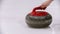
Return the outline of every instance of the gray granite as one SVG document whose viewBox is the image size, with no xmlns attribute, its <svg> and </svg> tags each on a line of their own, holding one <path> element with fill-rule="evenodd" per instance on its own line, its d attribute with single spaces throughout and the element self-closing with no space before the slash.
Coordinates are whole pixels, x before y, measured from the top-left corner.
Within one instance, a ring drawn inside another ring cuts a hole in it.
<svg viewBox="0 0 60 34">
<path fill-rule="evenodd" d="M 52 17 L 49 13 L 45 16 L 31 16 L 29 13 L 26 17 L 26 24 L 27 22 L 28 26 L 33 27 L 41 27 L 39 28 L 43 27 L 47 27 L 51 24 L 52 20 Z"/>
</svg>

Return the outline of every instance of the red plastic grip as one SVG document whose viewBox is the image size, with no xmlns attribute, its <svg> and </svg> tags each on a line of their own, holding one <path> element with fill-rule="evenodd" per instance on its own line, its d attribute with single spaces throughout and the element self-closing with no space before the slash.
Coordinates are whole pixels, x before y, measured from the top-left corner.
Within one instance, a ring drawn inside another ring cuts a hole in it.
<svg viewBox="0 0 60 34">
<path fill-rule="evenodd" d="M 35 10 L 45 10 L 45 8 L 37 7 L 35 8 L 34 8 L 32 12 L 31 11 L 30 15 L 35 16 L 46 16 L 48 13 L 45 11 L 40 11 L 42 12 L 38 11 L 38 12 Z"/>
</svg>

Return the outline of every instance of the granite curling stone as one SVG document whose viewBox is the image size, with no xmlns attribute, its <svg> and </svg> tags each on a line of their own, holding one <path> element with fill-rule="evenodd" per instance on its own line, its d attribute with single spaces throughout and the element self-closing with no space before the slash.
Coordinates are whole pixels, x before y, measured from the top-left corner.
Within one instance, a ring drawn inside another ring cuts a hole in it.
<svg viewBox="0 0 60 34">
<path fill-rule="evenodd" d="M 29 25 L 27 26 L 34 27 L 40 28 L 43 27 L 47 27 L 51 24 L 52 20 L 52 16 L 48 13 L 43 11 L 39 11 L 39 15 L 40 14 L 38 17 L 35 13 L 35 15 L 28 14 L 26 17 L 26 23 Z M 44 14 L 45 13 L 47 14 Z"/>
</svg>

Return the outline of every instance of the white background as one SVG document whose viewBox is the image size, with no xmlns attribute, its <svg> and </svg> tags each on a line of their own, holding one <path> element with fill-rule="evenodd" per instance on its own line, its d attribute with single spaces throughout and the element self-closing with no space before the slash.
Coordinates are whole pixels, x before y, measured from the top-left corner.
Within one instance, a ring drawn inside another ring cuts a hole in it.
<svg viewBox="0 0 60 34">
<path fill-rule="evenodd" d="M 31 12 L 34 7 L 41 5 L 41 3 L 42 3 L 46 0 L 1 0 L 0 3 L 0 28 L 1 26 L 0 30 L 1 34 L 60 34 L 59 31 L 60 33 L 60 0 L 54 0 L 46 10 L 48 12 L 52 15 L 53 19 L 53 21 L 51 25 L 50 24 L 50 28 L 42 28 L 36 29 L 38 28 L 32 28 L 28 27 L 26 23 L 25 22 L 25 16 L 30 12 Z"/>
</svg>

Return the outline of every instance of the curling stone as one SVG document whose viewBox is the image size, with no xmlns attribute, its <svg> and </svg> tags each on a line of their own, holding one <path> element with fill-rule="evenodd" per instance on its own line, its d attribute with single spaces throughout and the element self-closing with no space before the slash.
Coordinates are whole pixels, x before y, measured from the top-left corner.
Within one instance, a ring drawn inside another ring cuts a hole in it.
<svg viewBox="0 0 60 34">
<path fill-rule="evenodd" d="M 47 27 L 51 24 L 52 20 L 52 17 L 49 13 L 44 10 L 41 10 L 36 8 L 34 9 L 33 10 L 31 13 L 27 14 L 26 18 L 26 22 L 28 26 L 38 28 L 42 28 Z M 36 10 L 40 10 L 41 11 L 36 11 Z"/>
</svg>

